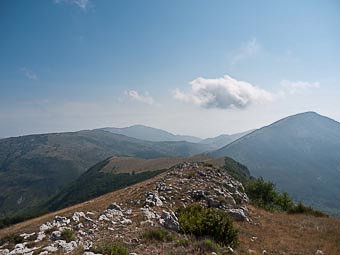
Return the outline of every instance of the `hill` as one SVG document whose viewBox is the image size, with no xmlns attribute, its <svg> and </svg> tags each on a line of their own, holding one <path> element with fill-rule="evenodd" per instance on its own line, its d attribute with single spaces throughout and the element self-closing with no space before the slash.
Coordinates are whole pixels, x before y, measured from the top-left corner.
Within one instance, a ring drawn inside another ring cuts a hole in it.
<svg viewBox="0 0 340 255">
<path fill-rule="evenodd" d="M 0 218 L 8 215 L 12 216 L 16 214 L 24 213 L 29 207 L 33 207 L 52 197 L 64 187 L 76 179 L 90 167 L 106 158 L 113 156 L 131 156 L 145 158 L 188 156 L 195 154 L 201 153 L 209 149 L 209 146 L 185 142 L 156 142 L 144 141 L 129 137 L 100 130 L 85 130 L 77 132 L 32 135 L 1 139 L 0 142 Z"/>
<path fill-rule="evenodd" d="M 291 215 L 284 213 L 264 211 L 248 204 L 248 199 L 241 184 L 228 175 L 229 165 L 236 171 L 245 172 L 245 167 L 238 169 L 240 165 L 227 159 L 226 170 L 218 169 L 203 163 L 182 163 L 151 179 L 102 196 L 98 198 L 0 230 L 0 254 L 17 254 L 22 252 L 38 254 L 42 252 L 64 254 L 83 254 L 87 252 L 106 254 L 125 254 L 134 253 L 142 255 L 151 254 L 188 254 L 200 255 L 213 253 L 220 254 L 340 254 L 338 239 L 340 232 L 340 220 L 332 218 L 320 218 L 303 215 Z M 210 227 L 203 230 L 211 234 L 210 236 L 195 234 L 186 234 L 182 231 L 196 226 L 195 223 Z M 208 215 L 193 213 L 186 216 L 184 207 L 190 209 L 193 203 L 203 212 L 207 211 Z M 223 234 L 225 244 L 214 240 L 220 236 L 216 229 L 229 230 Z M 192 225 L 187 225 L 186 219 L 191 219 Z M 200 221 L 201 217 L 207 217 L 208 221 Z M 234 240 L 238 235 L 239 245 Z"/>
<path fill-rule="evenodd" d="M 120 134 L 131 137 L 143 140 L 152 141 L 185 141 L 195 143 L 199 142 L 203 139 L 196 137 L 192 136 L 180 135 L 175 135 L 169 132 L 159 129 L 146 126 L 142 125 L 133 125 L 133 126 L 121 128 L 109 127 L 103 128 L 99 130 L 101 130 L 108 131 L 116 134 Z"/>
<path fill-rule="evenodd" d="M 199 143 L 203 144 L 207 144 L 213 146 L 217 149 L 218 149 L 227 145 L 244 136 L 254 131 L 255 130 L 251 130 L 249 131 L 243 132 L 230 135 L 226 134 L 223 134 L 216 137 L 210 138 L 205 139 L 199 142 Z"/>
<path fill-rule="evenodd" d="M 187 157 L 159 158 L 155 159 L 146 159 L 130 157 L 112 157 L 98 163 L 83 174 L 74 182 L 69 185 L 50 200 L 45 203 L 42 207 L 38 207 L 35 211 L 53 211 L 64 208 L 71 205 L 91 199 L 99 196 L 119 189 L 148 179 L 161 173 L 173 166 L 180 163 L 201 161 L 218 166 L 224 166 L 224 158 L 219 158 L 215 159 L 204 155 L 197 155 L 199 156 Z"/>
<path fill-rule="evenodd" d="M 320 210 L 336 215 L 340 215 L 340 188 L 339 184 L 340 180 L 340 124 L 333 120 L 313 112 L 308 112 L 288 117 L 263 128 L 257 130 L 210 154 L 217 157 L 229 156 L 242 163 L 248 166 L 251 174 L 257 177 L 261 176 L 276 183 L 277 187 L 282 190 L 287 191 L 295 200 L 304 202 Z"/>
</svg>

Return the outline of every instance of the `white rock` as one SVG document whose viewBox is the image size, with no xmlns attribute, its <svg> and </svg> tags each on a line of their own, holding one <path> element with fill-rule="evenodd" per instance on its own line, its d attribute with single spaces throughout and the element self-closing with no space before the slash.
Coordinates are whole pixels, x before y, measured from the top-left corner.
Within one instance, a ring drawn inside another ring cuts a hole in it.
<svg viewBox="0 0 340 255">
<path fill-rule="evenodd" d="M 51 246 L 44 247 L 43 250 L 49 252 L 51 252 L 52 253 L 57 251 L 59 249 L 53 245 L 49 245 Z"/>
<path fill-rule="evenodd" d="M 35 232 L 34 232 L 30 234 L 24 233 L 19 236 L 23 237 L 25 240 L 28 239 L 30 237 L 35 235 Z"/>
<path fill-rule="evenodd" d="M 14 251 L 13 249 L 12 251 L 7 254 L 12 255 L 20 255 L 18 254 L 30 255 L 34 253 L 32 252 L 36 250 L 40 248 L 38 247 L 29 248 L 24 245 L 27 243 L 21 243 L 23 244 L 19 244 L 15 245 Z"/>
<path fill-rule="evenodd" d="M 244 220 L 248 221 L 248 219 L 243 210 L 241 209 L 227 209 L 226 212 L 232 217 L 236 220 L 239 221 L 244 221 Z"/>
<path fill-rule="evenodd" d="M 174 213 L 175 212 L 170 212 L 170 213 L 164 210 L 163 210 L 161 218 L 163 221 L 159 222 L 166 228 L 171 229 L 177 231 L 179 231 L 180 227 L 179 224 L 178 219 Z"/>
<path fill-rule="evenodd" d="M 54 226 L 49 222 L 46 223 L 41 225 L 40 228 L 40 232 L 44 232 L 52 228 Z"/>
<path fill-rule="evenodd" d="M 120 223 L 125 225 L 126 224 L 132 224 L 132 221 L 130 219 L 122 218 L 124 219 L 120 221 Z"/>
<path fill-rule="evenodd" d="M 61 248 L 66 252 L 64 253 L 69 253 L 73 251 L 78 246 L 76 242 L 74 241 L 72 241 L 68 243 L 64 240 L 57 240 L 56 243 L 60 249 Z"/>
<path fill-rule="evenodd" d="M 324 255 L 324 252 L 320 250 L 317 250 L 315 253 L 315 255 Z"/>
<path fill-rule="evenodd" d="M 76 222 L 77 224 L 79 222 L 81 217 L 85 217 L 84 218 L 86 217 L 84 213 L 85 212 L 74 212 L 73 217 L 72 215 L 72 220 Z"/>
<path fill-rule="evenodd" d="M 43 240 L 44 238 L 45 240 L 46 234 L 43 232 L 45 231 L 40 231 L 42 232 L 39 232 L 37 237 L 35 241 L 33 242 L 39 242 Z"/>
<path fill-rule="evenodd" d="M 99 221 L 110 221 L 110 220 L 106 215 L 102 215 L 99 217 Z"/>
<path fill-rule="evenodd" d="M 9 254 L 9 250 L 7 249 L 5 249 L 1 250 L 0 248 L 0 255 L 8 255 Z"/>
</svg>

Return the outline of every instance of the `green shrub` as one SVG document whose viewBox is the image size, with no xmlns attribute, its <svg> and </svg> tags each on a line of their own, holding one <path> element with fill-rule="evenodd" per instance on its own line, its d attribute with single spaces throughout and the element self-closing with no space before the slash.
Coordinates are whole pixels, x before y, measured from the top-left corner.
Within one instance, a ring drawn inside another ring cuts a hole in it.
<svg viewBox="0 0 340 255">
<path fill-rule="evenodd" d="M 288 210 L 288 213 L 295 214 L 303 214 L 310 215 L 318 217 L 328 217 L 328 215 L 320 211 L 316 210 L 311 207 L 303 205 L 300 201 L 298 204 L 293 206 L 293 207 Z"/>
<path fill-rule="evenodd" d="M 152 229 L 148 230 L 142 234 L 142 238 L 149 240 L 154 240 L 162 242 L 168 241 L 172 241 L 174 238 L 167 230 L 163 229 Z"/>
<path fill-rule="evenodd" d="M 113 243 L 102 243 L 98 245 L 93 249 L 92 248 L 92 252 L 105 255 L 128 255 L 129 253 L 128 249 L 122 244 L 117 242 Z"/>
<path fill-rule="evenodd" d="M 178 246 L 184 247 L 188 247 L 190 245 L 190 241 L 186 239 L 180 239 L 179 241 L 178 239 L 175 245 L 175 246 L 180 247 Z"/>
<path fill-rule="evenodd" d="M 208 239 L 204 239 L 200 241 L 199 241 L 196 246 L 200 249 L 200 251 L 212 253 L 213 252 L 217 253 L 220 249 L 220 247 L 214 240 Z"/>
<path fill-rule="evenodd" d="M 17 234 L 13 233 L 13 234 L 8 235 L 0 239 L 0 246 L 5 245 L 3 244 L 7 243 L 11 245 L 14 245 L 19 243 L 23 243 L 24 242 L 24 238 Z"/>
<path fill-rule="evenodd" d="M 61 239 L 66 241 L 67 242 L 75 241 L 76 239 L 75 234 L 73 233 L 74 232 L 68 229 L 67 229 L 65 230 L 61 233 Z"/>
<path fill-rule="evenodd" d="M 213 238 L 216 242 L 234 247 L 238 244 L 238 238 L 237 231 L 233 227 L 232 221 L 226 212 L 218 209 L 212 208 L 205 208 L 197 204 L 193 204 L 186 208 L 179 209 L 178 216 L 180 227 L 181 232 L 187 234 L 192 234 L 198 237 L 205 237 L 205 236 Z"/>
<path fill-rule="evenodd" d="M 312 207 L 306 206 L 301 203 L 295 204 L 286 192 L 282 193 L 277 192 L 273 183 L 264 181 L 261 177 L 260 178 L 251 180 L 247 182 L 246 188 L 246 192 L 249 197 L 254 204 L 258 206 L 267 210 L 271 210 L 286 211 L 292 214 L 299 214 L 297 213 L 311 215 L 319 217 L 327 217 L 328 215 L 324 213 L 314 209 Z"/>
<path fill-rule="evenodd" d="M 261 176 L 260 178 L 251 180 L 247 182 L 246 188 L 246 192 L 249 197 L 254 204 L 258 206 L 267 210 L 288 211 L 294 204 L 292 200 L 287 193 L 280 193 L 276 191 L 275 186 L 272 182 L 265 182 Z"/>
<path fill-rule="evenodd" d="M 203 165 L 205 167 L 213 167 L 213 164 L 206 162 L 204 162 Z"/>
</svg>

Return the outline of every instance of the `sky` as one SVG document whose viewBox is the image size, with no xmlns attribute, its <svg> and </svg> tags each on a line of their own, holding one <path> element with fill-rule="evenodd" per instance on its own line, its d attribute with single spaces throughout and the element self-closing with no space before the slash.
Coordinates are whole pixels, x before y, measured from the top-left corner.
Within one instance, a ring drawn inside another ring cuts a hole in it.
<svg viewBox="0 0 340 255">
<path fill-rule="evenodd" d="M 137 124 L 142 124 L 167 130 L 173 133 L 199 136 L 203 138 L 239 132 L 261 127 L 289 115 L 307 111 L 314 111 L 340 121 L 340 2 L 324 0 L 278 1 L 228 1 L 174 0 L 170 1 L 90 0 L 1 0 L 0 8 L 0 138 L 36 133 L 71 131 L 104 127 L 122 127 Z"/>
</svg>

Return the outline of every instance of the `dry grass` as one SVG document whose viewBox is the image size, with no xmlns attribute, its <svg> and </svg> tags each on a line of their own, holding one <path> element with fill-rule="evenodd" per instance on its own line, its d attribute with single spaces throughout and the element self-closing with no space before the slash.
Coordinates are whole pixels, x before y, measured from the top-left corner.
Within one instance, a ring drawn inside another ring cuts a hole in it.
<svg viewBox="0 0 340 255">
<path fill-rule="evenodd" d="M 268 212 L 258 208 L 250 207 L 251 214 L 256 224 L 238 223 L 240 238 L 240 246 L 238 250 L 242 255 L 250 249 L 257 251 L 260 255 L 264 249 L 270 254 L 315 254 L 316 250 L 321 250 L 326 254 L 332 255 L 340 254 L 340 219 L 330 218 L 324 218 L 302 215 L 291 215 L 284 213 L 276 213 Z M 252 242 L 252 237 L 258 237 Z"/>
</svg>

